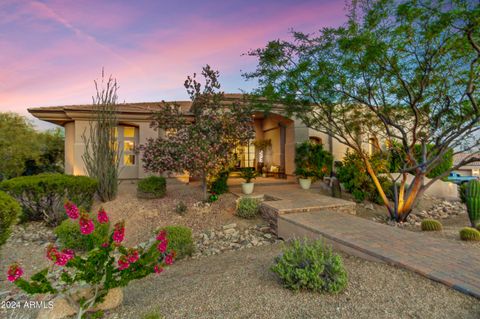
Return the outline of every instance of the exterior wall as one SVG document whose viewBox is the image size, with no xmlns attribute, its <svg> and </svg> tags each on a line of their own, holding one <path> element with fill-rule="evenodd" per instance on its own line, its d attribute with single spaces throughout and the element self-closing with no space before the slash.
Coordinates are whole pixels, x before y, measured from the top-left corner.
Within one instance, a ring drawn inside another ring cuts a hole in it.
<svg viewBox="0 0 480 319">
<path fill-rule="evenodd" d="M 68 174 L 74 174 L 74 155 L 75 133 L 75 122 L 69 122 L 64 125 L 65 139 L 64 145 L 65 157 L 65 173 Z"/>
<path fill-rule="evenodd" d="M 74 157 L 73 175 L 87 175 L 84 163 L 82 157 L 85 151 L 85 144 L 83 141 L 82 136 L 84 133 L 87 138 L 90 136 L 89 121 L 75 121 L 74 147 Z"/>
<path fill-rule="evenodd" d="M 88 139 L 90 133 L 88 121 L 77 121 L 68 123 L 65 126 L 65 173 L 75 175 L 87 175 L 82 156 L 85 151 L 85 143 L 83 142 L 82 135 L 85 134 Z M 154 129 L 150 128 L 150 121 L 140 121 L 138 122 L 130 122 L 125 125 L 137 127 L 136 132 L 138 136 L 138 144 L 142 144 L 146 143 L 147 139 L 157 137 L 158 133 Z M 149 175 L 149 174 L 145 172 L 142 166 L 142 161 L 141 154 L 136 155 L 136 163 L 135 167 L 126 167 L 120 170 L 120 179 L 132 179 L 143 178 Z"/>
<path fill-rule="evenodd" d="M 139 135 L 139 144 L 145 144 L 149 138 L 154 138 L 158 137 L 159 133 L 152 128 L 150 128 L 150 124 L 149 120 L 144 122 L 137 122 Z M 138 160 L 138 171 L 137 178 L 142 178 L 146 177 L 152 174 L 146 173 L 142 166 L 142 156 L 140 153 L 138 156 L 137 154 Z"/>
</svg>

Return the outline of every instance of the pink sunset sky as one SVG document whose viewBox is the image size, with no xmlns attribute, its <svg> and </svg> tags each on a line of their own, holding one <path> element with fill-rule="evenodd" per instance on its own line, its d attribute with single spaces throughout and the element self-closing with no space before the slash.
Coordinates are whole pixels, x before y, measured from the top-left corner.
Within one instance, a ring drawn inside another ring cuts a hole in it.
<svg viewBox="0 0 480 319">
<path fill-rule="evenodd" d="M 91 103 L 91 97 L 94 92 L 93 80 L 99 77 L 103 66 L 106 73 L 115 76 L 120 84 L 119 101 L 134 102 L 188 99 L 182 84 L 186 76 L 199 71 L 207 63 L 220 72 L 222 88 L 225 92 L 237 92 L 251 89 L 256 83 L 244 81 L 241 72 L 253 70 L 256 63 L 255 58 L 241 55 L 249 50 L 264 46 L 269 40 L 289 38 L 289 29 L 307 32 L 314 32 L 325 26 L 337 26 L 345 21 L 344 0 L 318 0 L 314 1 L 284 0 L 163 1 L 33 0 L 0 0 L 0 110 L 17 112 L 27 116 L 27 107 Z M 44 123 L 34 121 L 39 128 L 49 127 Z"/>
</svg>

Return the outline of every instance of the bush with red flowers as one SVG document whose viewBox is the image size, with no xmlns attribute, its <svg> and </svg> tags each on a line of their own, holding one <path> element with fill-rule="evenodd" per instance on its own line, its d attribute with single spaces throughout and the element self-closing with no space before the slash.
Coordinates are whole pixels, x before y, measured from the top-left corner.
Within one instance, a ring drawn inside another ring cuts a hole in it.
<svg viewBox="0 0 480 319">
<path fill-rule="evenodd" d="M 153 273 L 161 274 L 165 265 L 171 265 L 175 257 L 175 251 L 167 249 L 168 245 L 168 234 L 164 229 L 157 235 L 156 239 L 150 246 L 143 248 L 139 247 L 127 248 L 122 243 L 124 239 L 125 229 L 123 222 L 119 222 L 111 229 L 108 241 L 98 245 L 80 256 L 70 249 L 59 249 L 53 245 L 47 246 L 46 257 L 56 266 L 65 268 L 58 280 L 60 285 L 54 285 L 47 276 L 54 266 L 42 270 L 34 275 L 28 280 L 22 278 L 23 270 L 17 262 L 9 267 L 7 274 L 7 279 L 29 294 L 58 293 L 63 293 L 77 310 L 79 319 L 87 312 L 102 302 L 110 289 L 127 286 L 130 281 L 143 278 Z M 92 236 L 95 226 L 89 214 L 79 211 L 75 204 L 68 201 L 65 205 L 66 212 L 71 220 L 78 220 L 80 232 L 85 236 Z M 89 299 L 75 300 L 74 296 L 81 285 L 87 284 L 94 295 Z M 101 208 L 97 215 L 98 223 L 103 224 L 108 223 L 108 214 Z M 53 288 L 59 286 L 63 288 Z"/>
</svg>

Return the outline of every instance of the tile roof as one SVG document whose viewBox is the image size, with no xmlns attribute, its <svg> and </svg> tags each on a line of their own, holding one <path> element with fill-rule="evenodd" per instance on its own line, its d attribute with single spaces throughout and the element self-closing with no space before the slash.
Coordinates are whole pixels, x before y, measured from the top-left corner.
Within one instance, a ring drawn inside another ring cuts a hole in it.
<svg viewBox="0 0 480 319">
<path fill-rule="evenodd" d="M 473 153 L 458 153 L 460 154 L 455 154 L 453 159 L 454 165 L 456 165 L 469 156 L 473 155 L 471 154 Z M 471 166 L 480 167 L 480 161 L 475 161 L 463 166 Z M 480 157 L 480 154 L 477 154 L 477 157 Z"/>
</svg>

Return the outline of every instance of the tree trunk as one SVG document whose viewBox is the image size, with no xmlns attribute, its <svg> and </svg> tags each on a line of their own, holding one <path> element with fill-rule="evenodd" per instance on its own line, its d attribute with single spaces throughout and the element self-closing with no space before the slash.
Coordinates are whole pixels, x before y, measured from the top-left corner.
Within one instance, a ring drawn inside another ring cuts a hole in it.
<svg viewBox="0 0 480 319">
<path fill-rule="evenodd" d="M 202 179 L 202 183 L 203 199 L 205 201 L 207 201 L 208 197 L 207 199 L 207 178 L 205 173 L 203 173 Z"/>
</svg>

